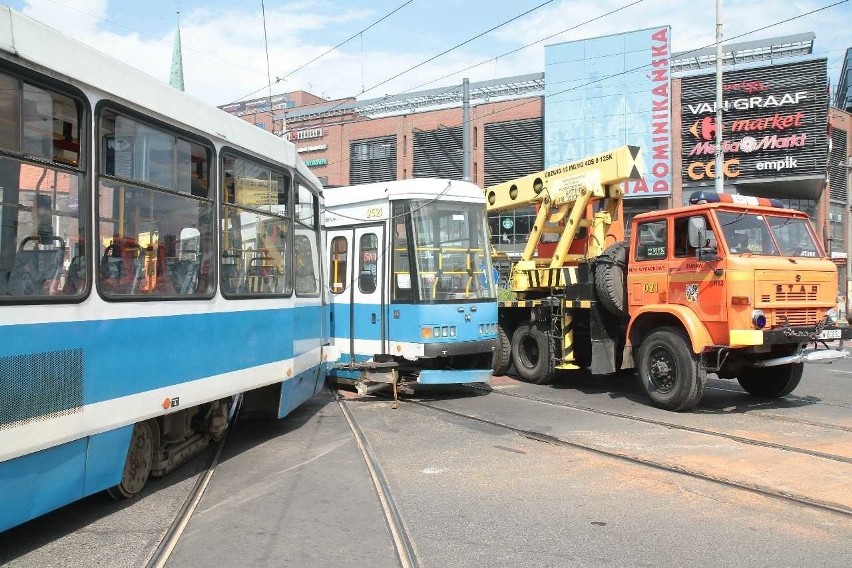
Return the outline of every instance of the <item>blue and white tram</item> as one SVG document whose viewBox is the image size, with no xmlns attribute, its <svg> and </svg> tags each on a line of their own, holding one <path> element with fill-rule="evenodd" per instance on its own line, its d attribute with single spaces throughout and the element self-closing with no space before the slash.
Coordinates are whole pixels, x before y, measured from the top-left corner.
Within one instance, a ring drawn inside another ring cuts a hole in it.
<svg viewBox="0 0 852 568">
<path fill-rule="evenodd" d="M 485 382 L 490 381 L 492 353 L 496 346 L 497 305 L 495 283 L 491 263 L 484 195 L 480 187 L 468 182 L 437 179 L 412 179 L 325 189 L 326 219 L 331 315 L 331 335 L 341 355 L 340 362 L 329 374 L 341 382 L 355 382 L 363 393 L 387 383 L 413 381 L 423 384 L 439 384 Z M 399 376 L 388 376 L 391 369 Z"/>
<path fill-rule="evenodd" d="M 320 183 L 298 158 L 292 144 L 192 98 L 5 7 L 0 7 L 0 531 L 103 489 L 125 498 L 138 493 L 150 475 L 164 474 L 223 434 L 232 398 L 240 392 L 284 416 L 323 387 L 330 350 L 322 270 L 320 213 L 323 205 Z"/>
</svg>

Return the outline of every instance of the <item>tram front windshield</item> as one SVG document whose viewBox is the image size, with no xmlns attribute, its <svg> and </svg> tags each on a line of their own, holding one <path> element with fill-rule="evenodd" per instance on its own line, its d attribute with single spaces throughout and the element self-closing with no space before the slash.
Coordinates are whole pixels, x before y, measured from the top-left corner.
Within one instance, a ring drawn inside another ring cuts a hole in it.
<svg viewBox="0 0 852 568">
<path fill-rule="evenodd" d="M 436 201 L 412 201 L 408 205 L 408 230 L 412 237 L 413 249 L 408 251 L 413 257 L 413 267 L 416 274 L 411 275 L 417 284 L 417 299 L 424 303 L 437 303 L 449 301 L 491 300 L 497 298 L 491 261 L 485 209 L 482 204 Z"/>
</svg>

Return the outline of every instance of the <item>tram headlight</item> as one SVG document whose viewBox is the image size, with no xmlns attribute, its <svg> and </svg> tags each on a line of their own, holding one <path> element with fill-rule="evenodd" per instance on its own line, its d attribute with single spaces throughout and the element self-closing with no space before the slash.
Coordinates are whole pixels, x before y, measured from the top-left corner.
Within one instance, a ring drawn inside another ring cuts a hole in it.
<svg viewBox="0 0 852 568">
<path fill-rule="evenodd" d="M 485 324 L 479 324 L 479 334 L 481 335 L 486 333 L 486 328 Z"/>
<path fill-rule="evenodd" d="M 433 331 L 431 327 L 421 327 L 421 338 L 424 339 L 428 339 L 432 337 L 432 333 Z"/>
<path fill-rule="evenodd" d="M 437 337 L 436 338 L 441 336 L 441 328 L 439 327 L 434 327 L 433 330 L 433 337 Z"/>
<path fill-rule="evenodd" d="M 754 326 L 758 329 L 763 329 L 767 324 L 767 318 L 762 310 L 754 310 L 752 313 L 752 321 Z"/>
<path fill-rule="evenodd" d="M 450 326 L 450 330 L 449 328 L 450 333 L 450 337 L 455 337 L 457 334 L 457 330 L 456 326 Z"/>
<path fill-rule="evenodd" d="M 837 308 L 830 308 L 826 314 L 826 316 L 832 324 L 836 324 L 840 319 L 840 314 Z"/>
</svg>

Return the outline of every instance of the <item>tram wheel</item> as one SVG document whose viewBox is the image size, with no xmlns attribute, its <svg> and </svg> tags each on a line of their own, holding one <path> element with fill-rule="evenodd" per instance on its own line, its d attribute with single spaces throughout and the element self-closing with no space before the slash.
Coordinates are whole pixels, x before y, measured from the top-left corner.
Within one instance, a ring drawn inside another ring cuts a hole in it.
<svg viewBox="0 0 852 568">
<path fill-rule="evenodd" d="M 154 457 L 154 431 L 150 422 L 145 421 L 134 425 L 129 448 L 124 467 L 121 480 L 119 484 L 107 490 L 108 494 L 114 499 L 118 500 L 131 498 L 139 494 L 144 487 L 149 477 Z"/>
</svg>

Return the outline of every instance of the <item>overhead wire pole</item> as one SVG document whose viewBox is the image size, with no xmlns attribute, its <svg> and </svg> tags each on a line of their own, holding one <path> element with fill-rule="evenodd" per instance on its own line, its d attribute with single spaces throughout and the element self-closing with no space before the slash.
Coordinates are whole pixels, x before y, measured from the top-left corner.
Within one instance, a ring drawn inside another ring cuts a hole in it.
<svg viewBox="0 0 852 568">
<path fill-rule="evenodd" d="M 470 122 L 469 114 L 471 109 L 469 109 L 470 103 L 469 79 L 464 77 L 463 82 L 463 118 L 462 149 L 463 171 L 463 181 L 471 181 L 471 169 L 470 165 L 471 157 Z"/>
<path fill-rule="evenodd" d="M 722 26 L 722 0 L 716 0 L 716 125 L 715 138 L 716 142 L 715 153 L 715 191 L 719 193 L 724 193 L 724 164 L 723 141 L 723 67 Z"/>
<path fill-rule="evenodd" d="M 272 106 L 272 86 L 269 56 L 268 42 L 266 21 L 264 0 L 261 0 L 262 14 L 264 37 L 264 42 L 266 57 L 267 76 L 268 82 L 267 86 L 268 88 L 268 100 L 270 123 L 270 128 L 273 133 L 275 132 L 274 117 Z M 282 135 L 285 129 L 282 122 Z"/>
<path fill-rule="evenodd" d="M 846 233 L 846 240 L 845 244 L 846 252 L 846 299 L 845 308 L 847 321 L 852 322 L 852 156 L 848 156 L 846 165 L 847 169 L 846 191 L 847 193 L 846 200 L 845 225 Z"/>
</svg>

